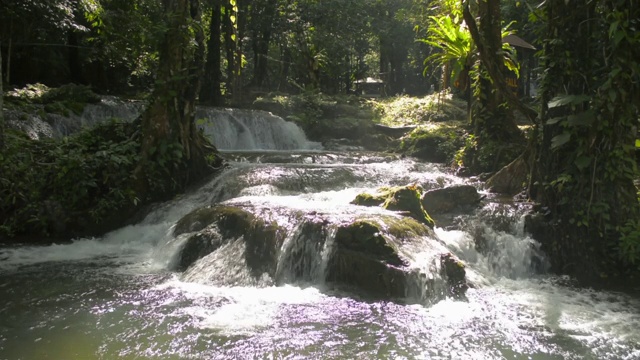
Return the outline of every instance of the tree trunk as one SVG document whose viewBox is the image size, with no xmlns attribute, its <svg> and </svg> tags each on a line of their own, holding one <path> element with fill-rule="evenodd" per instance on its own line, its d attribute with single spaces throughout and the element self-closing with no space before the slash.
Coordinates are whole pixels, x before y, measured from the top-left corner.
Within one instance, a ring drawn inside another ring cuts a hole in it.
<svg viewBox="0 0 640 360">
<path fill-rule="evenodd" d="M 471 34 L 480 54 L 480 63 L 477 70 L 478 76 L 475 86 L 475 103 L 472 109 L 472 119 L 474 127 L 474 132 L 480 141 L 488 136 L 489 140 L 512 141 L 521 139 L 520 132 L 512 118 L 508 115 L 500 105 L 503 103 L 503 95 L 507 96 L 502 90 L 499 83 L 504 80 L 503 71 L 504 65 L 500 54 L 502 49 L 500 5 L 499 0 L 478 1 L 478 16 L 480 23 L 476 22 L 469 9 L 469 4 L 465 2 L 463 15 Z M 499 81 L 492 81 L 494 77 Z M 506 80 L 504 84 L 506 89 Z"/>
<path fill-rule="evenodd" d="M 480 95 L 488 97 L 482 105 L 488 108 L 493 109 L 500 104 L 502 99 L 508 101 L 509 105 L 521 112 L 533 123 L 538 115 L 537 111 L 524 105 L 508 87 L 503 72 L 504 67 L 502 59 L 498 54 L 502 48 L 501 34 L 500 7 L 499 0 L 479 1 L 479 12 L 481 23 L 479 27 L 470 11 L 468 2 L 466 0 L 463 6 L 463 16 L 473 40 L 477 47 L 480 54 L 480 59 L 483 67 L 492 81 L 481 81 Z M 507 132 L 507 138 L 519 132 L 512 119 L 503 119 L 502 124 L 497 123 L 498 128 L 505 128 Z"/>
<path fill-rule="evenodd" d="M 236 43 L 235 50 L 235 63 L 233 85 L 232 93 L 233 101 L 237 104 L 242 101 L 242 85 L 243 49 L 243 45 L 242 41 L 247 23 L 247 18 L 246 14 L 248 10 L 248 5 L 250 1 L 244 0 L 236 0 L 237 6 L 235 34 L 235 39 Z"/>
<path fill-rule="evenodd" d="M 4 149 L 5 135 L 4 136 L 5 128 L 5 123 L 3 109 L 3 91 L 2 64 L 2 53 L 1 48 L 2 50 L 1 41 L 0 43 L 0 150 Z"/>
<path fill-rule="evenodd" d="M 389 87 L 390 81 L 391 79 L 389 66 L 390 60 L 390 54 L 389 54 L 387 41 L 381 35 L 379 41 L 380 46 L 379 73 L 381 80 L 383 80 L 383 86 L 382 95 L 386 96 L 388 94 L 392 93 Z"/>
<path fill-rule="evenodd" d="M 200 101 L 215 106 L 223 105 L 223 101 L 220 87 L 222 79 L 221 68 L 221 15 L 222 17 L 220 0 L 211 0 L 212 4 L 210 30 L 210 36 L 207 48 L 207 59 L 202 88 L 200 92 Z"/>
<path fill-rule="evenodd" d="M 280 70 L 278 82 L 278 91 L 283 91 L 289 89 L 289 77 L 292 59 L 291 52 L 287 46 L 283 44 L 281 47 L 280 66 Z"/>
<path fill-rule="evenodd" d="M 237 44 L 236 42 L 237 38 L 237 32 L 236 23 L 231 19 L 234 15 L 233 7 L 231 5 L 228 0 L 226 0 L 224 7 L 224 17 L 223 21 L 224 43 L 227 63 L 226 72 L 226 93 L 233 95 L 235 81 L 236 59 L 235 55 Z"/>
<path fill-rule="evenodd" d="M 267 0 L 263 7 L 258 8 L 255 6 L 252 7 L 252 12 L 251 21 L 253 24 L 252 46 L 254 54 L 254 72 L 251 82 L 251 86 L 261 89 L 264 85 L 264 82 L 267 76 L 268 66 L 268 54 L 273 28 L 276 18 L 277 3 L 273 0 Z"/>
<path fill-rule="evenodd" d="M 201 76 L 204 56 L 204 36 L 201 26 L 189 26 L 192 21 L 198 23 L 200 19 L 199 0 L 163 0 L 164 10 L 166 15 L 167 29 L 159 49 L 160 59 L 158 73 L 158 82 L 154 90 L 151 103 L 141 116 L 142 136 L 141 161 L 135 174 L 140 183 L 139 188 L 140 195 L 149 195 L 150 184 L 158 180 L 149 177 L 156 176 L 167 176 L 174 182 L 175 188 L 169 191 L 181 190 L 187 183 L 194 180 L 207 171 L 207 165 L 202 140 L 195 126 L 196 95 L 199 91 L 199 84 Z M 160 174 L 152 172 L 159 167 L 164 169 L 166 173 Z M 192 30 L 195 34 L 195 46 L 191 35 Z"/>
<path fill-rule="evenodd" d="M 72 82 L 78 84 L 84 84 L 85 82 L 82 73 L 82 63 L 80 59 L 79 45 L 78 34 L 71 28 L 68 32 L 67 38 L 69 47 L 68 48 L 68 57 L 69 75 Z"/>
<path fill-rule="evenodd" d="M 640 58 L 638 38 L 614 36 L 633 32 L 633 19 L 640 19 L 640 5 L 634 2 L 629 3 L 609 0 L 598 2 L 566 2 L 562 0 L 552 0 L 544 4 L 548 21 L 541 86 L 542 94 L 542 142 L 539 150 L 538 169 L 533 180 L 538 182 L 536 199 L 548 208 L 553 237 L 543 245 L 555 270 L 591 280 L 621 276 L 631 268 L 637 268 L 630 259 L 638 256 L 639 239 L 627 239 L 629 248 L 622 245 L 623 228 L 631 224 L 637 227 L 640 210 L 633 181 L 637 175 L 634 154 L 640 86 L 628 72 L 629 65 Z M 576 101 L 570 106 L 549 106 L 550 101 L 557 97 Z"/>
<path fill-rule="evenodd" d="M 10 77 L 11 65 L 12 48 L 13 40 L 12 42 L 13 34 L 13 18 L 10 22 L 9 31 L 9 40 L 7 52 L 6 67 L 6 73 L 5 80 L 8 86 L 9 84 L 10 86 L 11 75 Z M 0 73 L 0 82 L 2 79 L 2 77 Z"/>
</svg>

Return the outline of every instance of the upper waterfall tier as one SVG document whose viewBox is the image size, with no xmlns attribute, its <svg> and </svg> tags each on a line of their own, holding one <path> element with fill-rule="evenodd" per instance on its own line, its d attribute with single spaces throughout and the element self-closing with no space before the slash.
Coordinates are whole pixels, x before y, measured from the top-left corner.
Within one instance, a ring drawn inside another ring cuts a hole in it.
<svg viewBox="0 0 640 360">
<path fill-rule="evenodd" d="M 292 122 L 288 122 L 280 117 L 264 111 L 239 109 L 228 109 L 200 107 L 196 114 L 196 122 L 215 146 L 223 150 L 278 150 L 319 149 L 323 147 L 318 143 L 308 141 L 302 129 Z"/>
<path fill-rule="evenodd" d="M 217 148 L 224 150 L 311 150 L 322 149 L 321 144 L 309 141 L 301 128 L 296 125 L 268 112 L 255 110 L 223 108 L 198 107 L 196 114 L 197 127 L 201 129 Z M 86 105 L 81 115 L 71 114 L 67 116 L 50 113 L 41 117 L 37 114 L 24 116 L 17 112 L 8 112 L 8 124 L 27 133 L 31 138 L 50 137 L 59 138 L 73 134 L 83 128 L 88 128 L 112 118 L 116 118 L 128 121 L 133 121 L 144 111 L 145 103 L 140 101 L 124 101 L 115 97 L 105 96 L 100 103 Z"/>
</svg>

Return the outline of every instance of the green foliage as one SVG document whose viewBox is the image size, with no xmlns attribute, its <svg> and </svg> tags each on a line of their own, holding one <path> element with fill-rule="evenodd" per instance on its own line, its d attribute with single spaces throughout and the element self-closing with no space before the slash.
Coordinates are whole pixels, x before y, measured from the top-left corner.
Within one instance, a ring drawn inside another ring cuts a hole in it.
<svg viewBox="0 0 640 360">
<path fill-rule="evenodd" d="M 428 37 L 424 39 L 417 39 L 439 50 L 435 52 L 424 60 L 425 67 L 424 72 L 425 76 L 429 66 L 442 66 L 446 64 L 453 64 L 451 78 L 455 81 L 469 62 L 474 50 L 473 42 L 469 31 L 460 24 L 459 19 L 455 19 L 448 15 L 437 16 L 430 16 L 430 25 L 427 31 Z"/>
<path fill-rule="evenodd" d="M 640 5 L 614 0 L 568 4 L 560 2 L 550 2 L 543 7 L 547 12 L 538 13 L 548 24 L 548 35 L 541 58 L 544 70 L 541 85 L 543 92 L 543 139 L 548 146 L 542 148 L 541 167 L 545 176 L 541 180 L 543 198 L 556 218 L 565 224 L 559 243 L 564 257 L 561 261 L 575 263 L 585 273 L 600 276 L 619 275 L 638 267 L 640 243 L 639 229 L 640 203 L 637 198 L 633 182 L 638 176 L 635 154 L 638 114 L 640 39 L 637 29 L 640 12 Z M 560 18 L 547 18 L 548 13 L 565 15 Z M 580 26 L 589 21 L 590 27 Z"/>
<path fill-rule="evenodd" d="M 618 248 L 618 256 L 634 266 L 640 271 L 640 219 L 629 219 L 619 230 L 621 235 Z"/>
<path fill-rule="evenodd" d="M 374 116 L 374 111 L 371 103 L 367 100 L 363 98 L 355 96 L 336 96 L 324 94 L 316 90 L 317 91 L 307 91 L 297 95 L 286 95 L 278 93 L 272 93 L 257 99 L 253 102 L 253 107 L 257 109 L 269 111 L 295 122 L 306 128 L 325 122 L 339 121 L 342 122 L 352 122 L 357 123 L 361 121 L 367 120 L 371 121 Z"/>
<path fill-rule="evenodd" d="M 454 163 L 459 167 L 463 167 L 469 170 L 471 174 L 489 173 L 497 171 L 507 165 L 521 154 L 524 149 L 525 144 L 515 143 L 506 143 L 502 141 L 494 140 L 484 135 L 484 139 L 480 145 L 477 135 L 469 134 L 464 138 L 464 145 L 457 150 L 454 155 Z"/>
<path fill-rule="evenodd" d="M 464 133 L 460 126 L 442 125 L 436 126 L 422 126 L 417 128 L 402 139 L 398 150 L 403 153 L 423 159 L 430 162 L 447 163 L 452 164 L 457 152 L 463 144 Z"/>
<path fill-rule="evenodd" d="M 7 92 L 6 96 L 8 103 L 18 107 L 27 108 L 34 104 L 43 105 L 46 112 L 59 114 L 64 116 L 68 116 L 70 112 L 77 114 L 81 114 L 86 104 L 91 103 L 96 103 L 100 101 L 100 97 L 91 91 L 89 87 L 81 85 L 69 84 L 54 88 L 50 88 L 43 84 L 38 83 L 36 84 L 29 84 L 24 87 Z M 37 110 L 32 107 L 31 111 Z"/>
<path fill-rule="evenodd" d="M 71 228 L 78 228 L 94 226 L 125 207 L 135 206 L 139 200 L 133 188 L 132 171 L 138 160 L 139 146 L 137 136 L 132 125 L 114 121 L 57 141 L 49 140 L 33 141 L 19 133 L 11 132 L 7 134 L 6 149 L 0 157 L 0 235 L 32 234 L 41 236 L 60 235 Z"/>
<path fill-rule="evenodd" d="M 466 116 L 466 105 L 464 100 L 459 99 L 448 93 L 435 93 L 431 95 L 423 97 L 399 96 L 374 100 L 371 102 L 380 118 L 380 123 L 392 126 L 397 125 L 420 124 L 429 121 L 436 122 L 450 120 L 463 120 Z"/>
</svg>

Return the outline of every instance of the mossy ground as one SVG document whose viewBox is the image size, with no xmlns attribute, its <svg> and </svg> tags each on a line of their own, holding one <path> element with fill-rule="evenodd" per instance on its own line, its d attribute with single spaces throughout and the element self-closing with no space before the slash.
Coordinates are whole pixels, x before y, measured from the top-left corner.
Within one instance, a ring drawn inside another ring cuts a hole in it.
<svg viewBox="0 0 640 360">
<path fill-rule="evenodd" d="M 351 95 L 331 96 L 319 93 L 309 92 L 296 95 L 287 95 L 274 93 L 258 98 L 253 104 L 253 108 L 269 111 L 301 126 L 312 140 L 323 141 L 330 139 L 346 138 L 355 140 L 360 139 L 363 145 L 374 150 L 383 150 L 401 153 L 422 158 L 428 161 L 451 163 L 458 149 L 463 146 L 466 135 L 466 102 L 448 93 L 438 93 L 423 97 L 398 96 L 388 98 L 370 99 Z M 402 138 L 390 138 L 376 132 L 374 128 L 375 124 L 391 127 L 416 126 L 415 130 Z"/>
<path fill-rule="evenodd" d="M 56 88 L 51 88 L 41 84 L 29 84 L 22 88 L 9 91 L 5 94 L 5 106 L 9 109 L 14 109 L 44 115 L 44 113 L 52 113 L 65 116 L 73 114 L 81 114 L 86 104 L 100 102 L 100 97 L 91 91 L 89 87 L 81 85 L 69 84 Z"/>
</svg>

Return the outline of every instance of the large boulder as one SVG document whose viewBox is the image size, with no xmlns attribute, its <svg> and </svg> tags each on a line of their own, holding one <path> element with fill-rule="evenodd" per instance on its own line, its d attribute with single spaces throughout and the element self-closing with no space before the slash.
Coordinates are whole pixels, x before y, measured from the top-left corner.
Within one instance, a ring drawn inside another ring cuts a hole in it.
<svg viewBox="0 0 640 360">
<path fill-rule="evenodd" d="M 481 199 L 481 197 L 474 186 L 468 185 L 456 185 L 449 187 L 427 191 L 423 195 L 421 201 L 422 205 L 427 212 L 431 214 L 436 214 L 449 212 L 457 208 L 476 206 Z"/>
<path fill-rule="evenodd" d="M 467 287 L 464 266 L 457 258 L 440 245 L 432 229 L 412 218 L 398 218 L 389 216 L 365 219 L 358 219 L 338 227 L 335 237 L 334 252 L 327 265 L 327 281 L 356 289 L 369 295 L 379 297 L 408 299 L 423 302 L 438 301 L 448 296 L 463 297 Z M 427 250 L 435 256 L 426 264 L 416 264 L 413 255 L 415 250 Z"/>
<path fill-rule="evenodd" d="M 441 244 L 432 228 L 410 216 L 386 215 L 372 215 L 336 221 L 325 215 L 314 212 L 305 214 L 299 213 L 292 214 L 292 222 L 295 226 L 282 227 L 270 219 L 268 211 L 252 209 L 247 210 L 232 206 L 216 206 L 196 210 L 182 218 L 176 226 L 174 233 L 186 238 L 176 266 L 177 270 L 197 271 L 202 262 L 192 266 L 199 259 L 205 257 L 219 249 L 225 249 L 241 242 L 242 258 L 228 260 L 239 265 L 255 280 L 262 279 L 265 273 L 277 284 L 296 282 L 326 282 L 340 288 L 346 288 L 356 293 L 374 297 L 406 300 L 423 304 L 438 301 L 448 296 L 462 297 L 467 288 L 464 265 Z"/>
<path fill-rule="evenodd" d="M 523 156 L 520 156 L 512 162 L 504 167 L 488 179 L 486 183 L 487 188 L 492 192 L 509 195 L 514 195 L 524 190 L 530 170 L 527 162 Z"/>
<path fill-rule="evenodd" d="M 397 266 L 406 266 L 408 263 L 399 257 L 397 246 L 393 243 L 387 240 L 382 233 L 379 225 L 371 221 L 359 220 L 347 225 L 339 227 L 335 236 L 335 240 L 342 250 L 361 253 L 362 255 L 371 257 L 382 263 Z"/>
<path fill-rule="evenodd" d="M 280 247 L 284 239 L 285 231 L 274 222 L 266 221 L 241 208 L 230 206 L 217 206 L 197 209 L 188 214 L 178 221 L 174 230 L 175 236 L 187 233 L 191 233 L 187 239 L 178 258 L 176 265 L 176 270 L 182 271 L 186 269 L 199 259 L 206 256 L 231 240 L 243 237 L 246 244 L 245 260 L 251 271 L 256 276 L 266 273 L 274 276 Z"/>
<path fill-rule="evenodd" d="M 391 187 L 392 188 L 385 187 L 377 189 L 376 193 L 371 194 L 367 193 L 359 194 L 351 203 L 356 205 L 367 206 L 381 206 L 385 209 L 402 213 L 411 217 L 425 224 L 431 228 L 435 225 L 433 220 L 425 210 L 421 202 L 422 191 L 420 187 L 415 185 L 405 185 L 407 186 Z"/>
</svg>

